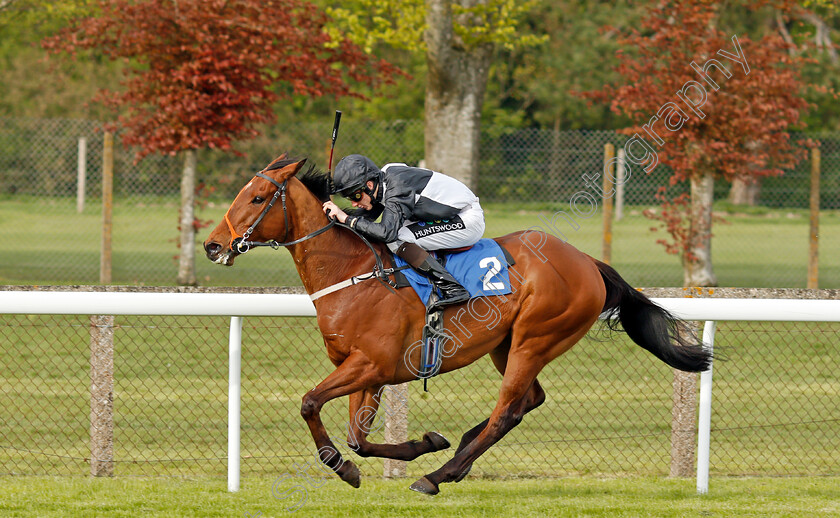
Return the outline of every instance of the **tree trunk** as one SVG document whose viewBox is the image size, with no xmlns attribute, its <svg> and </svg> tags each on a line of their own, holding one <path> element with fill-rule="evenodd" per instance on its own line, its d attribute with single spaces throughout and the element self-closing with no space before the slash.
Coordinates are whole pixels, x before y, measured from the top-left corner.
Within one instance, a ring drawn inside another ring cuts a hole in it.
<svg viewBox="0 0 840 518">
<path fill-rule="evenodd" d="M 740 205 L 752 206 L 756 205 L 760 188 L 760 182 L 758 177 L 736 176 L 733 180 L 728 199 L 731 204 Z"/>
<path fill-rule="evenodd" d="M 188 285 L 193 286 L 197 284 L 195 270 L 195 247 L 194 206 L 196 179 L 196 150 L 186 150 L 185 155 L 185 160 L 181 184 L 180 251 L 177 281 L 178 285 Z"/>
<path fill-rule="evenodd" d="M 427 167 L 457 178 L 473 189 L 477 186 L 479 154 L 480 117 L 492 53 L 492 45 L 485 44 L 466 49 L 463 41 L 454 33 L 454 19 L 450 0 L 426 0 L 426 21 L 428 27 L 424 36 L 427 46 L 426 59 L 428 68 L 425 107 L 425 156 Z M 485 0 L 457 0 L 460 4 L 469 7 Z"/>
<path fill-rule="evenodd" d="M 756 165 L 749 165 L 745 174 L 736 175 L 733 180 L 728 199 L 732 204 L 741 205 L 754 206 L 757 202 L 760 189 L 760 177 L 752 174 L 756 168 Z M 762 147 L 757 141 L 751 141 L 746 144 L 746 148 L 750 150 L 755 156 Z"/>
<path fill-rule="evenodd" d="M 717 285 L 717 280 L 713 271 L 711 253 L 711 236 L 713 193 L 714 179 L 711 171 L 696 173 L 690 178 L 691 198 L 689 240 L 686 251 L 682 257 L 684 276 L 684 286 L 688 287 L 693 286 L 707 287 Z"/>
</svg>

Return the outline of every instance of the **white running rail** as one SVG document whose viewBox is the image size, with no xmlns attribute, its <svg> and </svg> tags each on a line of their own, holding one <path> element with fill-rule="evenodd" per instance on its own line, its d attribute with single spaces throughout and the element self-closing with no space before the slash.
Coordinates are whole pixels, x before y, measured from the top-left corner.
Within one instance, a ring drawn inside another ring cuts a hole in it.
<svg viewBox="0 0 840 518">
<path fill-rule="evenodd" d="M 315 308 L 307 295 L 287 294 L 162 293 L 29 291 L 0 291 L 0 314 L 145 315 L 231 316 L 229 344 L 229 384 L 228 491 L 238 491 L 240 478 L 240 410 L 241 336 L 242 316 L 316 316 Z M 707 347 L 714 347 L 715 321 L 783 321 L 840 322 L 840 300 L 757 299 L 695 298 L 653 298 L 655 302 L 682 319 L 705 322 L 703 340 Z M 701 494 L 708 492 L 712 386 L 712 368 L 701 374 L 698 431 L 697 490 Z M 231 315 L 231 308 L 235 308 L 236 315 Z"/>
</svg>

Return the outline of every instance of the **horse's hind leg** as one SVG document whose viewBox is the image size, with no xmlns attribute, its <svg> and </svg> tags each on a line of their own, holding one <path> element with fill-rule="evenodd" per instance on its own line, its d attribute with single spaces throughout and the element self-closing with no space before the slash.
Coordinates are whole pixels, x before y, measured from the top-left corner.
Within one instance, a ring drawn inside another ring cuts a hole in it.
<svg viewBox="0 0 840 518">
<path fill-rule="evenodd" d="M 523 416 L 532 410 L 540 406 L 545 400 L 545 393 L 536 378 L 531 385 L 524 399 L 521 412 Z M 456 451 L 456 455 L 460 452 L 482 432 L 490 421 L 489 417 L 474 427 L 463 435 L 460 443 Z M 454 482 L 459 482 L 469 474 L 472 464 L 471 464 L 457 476 Z"/>
<path fill-rule="evenodd" d="M 454 457 L 439 469 L 416 481 L 410 488 L 428 494 L 438 494 L 440 483 L 458 480 L 464 476 L 475 460 L 519 423 L 529 407 L 536 408 L 544 399 L 544 393 L 535 378 L 546 364 L 569 349 L 583 337 L 597 318 L 603 305 L 603 296 L 592 295 L 588 290 L 580 290 L 580 297 L 557 308 L 556 300 L 549 298 L 543 303 L 539 298 L 528 305 L 532 311 L 521 313 L 511 329 L 510 344 L 498 401 L 486 424 L 477 426 L 465 435 L 469 442 L 463 441 Z M 504 352 L 502 347 L 493 359 L 498 368 Z M 556 317 L 546 318 L 546 308 L 553 308 L 551 313 Z"/>
<path fill-rule="evenodd" d="M 503 380 L 499 399 L 487 423 L 474 439 L 463 447 L 454 457 L 438 470 L 423 477 L 410 486 L 411 489 L 428 494 L 437 494 L 439 484 L 460 479 L 468 471 L 475 460 L 519 423 L 524 415 L 530 393 L 537 375 L 544 365 L 542 361 L 511 354 Z"/>
<path fill-rule="evenodd" d="M 523 400 L 522 416 L 541 405 L 545 402 L 545 393 L 540 384 L 535 378 Z M 490 353 L 490 357 L 500 374 L 504 376 L 507 365 L 508 354 L 510 351 L 510 341 L 507 346 L 503 345 L 495 349 Z M 477 437 L 484 429 L 491 420 L 488 418 L 476 425 L 461 437 L 461 442 L 455 452 L 456 455 Z M 472 467 L 471 463 L 453 482 L 460 482 L 469 474 Z"/>
<path fill-rule="evenodd" d="M 509 351 L 510 351 L 510 338 L 508 338 L 489 354 L 496 368 L 503 376 L 505 374 Z M 528 393 L 523 413 L 527 413 L 541 405 L 545 400 L 545 393 L 536 379 L 535 379 Z M 462 435 L 456 454 L 462 450 L 466 445 L 473 441 L 486 426 L 489 421 L 489 417 Z M 457 482 L 467 475 L 469 471 L 469 468 L 455 481 Z"/>
<path fill-rule="evenodd" d="M 350 396 L 350 419 L 348 429 L 348 444 L 359 456 L 366 457 L 370 456 L 408 461 L 413 460 L 421 455 L 442 450 L 450 447 L 450 443 L 441 435 L 435 432 L 429 432 L 424 435 L 422 440 L 414 440 L 396 444 L 382 444 L 372 443 L 367 440 L 368 434 L 382 426 L 383 420 L 376 421 L 376 416 L 380 406 L 380 398 L 382 394 L 382 389 L 378 387 L 372 387 Z M 385 407 L 384 411 L 391 412 L 399 409 Z"/>
<path fill-rule="evenodd" d="M 489 353 L 489 355 L 495 367 L 500 374 L 504 375 L 511 344 L 511 337 L 509 334 L 498 346 Z M 466 445 L 473 441 L 486 426 L 489 421 L 489 418 L 486 419 L 463 434 L 458 447 L 455 453 L 459 453 Z"/>
</svg>

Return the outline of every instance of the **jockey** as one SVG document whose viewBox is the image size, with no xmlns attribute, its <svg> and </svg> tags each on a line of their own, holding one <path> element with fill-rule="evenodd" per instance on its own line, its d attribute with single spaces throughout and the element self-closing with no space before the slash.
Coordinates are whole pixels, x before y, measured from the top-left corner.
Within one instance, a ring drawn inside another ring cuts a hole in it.
<svg viewBox="0 0 840 518">
<path fill-rule="evenodd" d="M 469 293 L 428 251 L 472 246 L 482 237 L 485 227 L 483 211 L 475 194 L 462 183 L 441 173 L 400 163 L 389 163 L 380 169 L 367 157 L 355 154 L 344 157 L 335 167 L 333 194 L 338 193 L 351 201 L 356 213 L 349 216 L 331 201 L 322 204 L 324 212 L 374 240 L 386 243 L 390 250 L 404 260 L 414 269 L 430 280 L 444 295 L 433 308 L 462 303 L 469 299 Z"/>
</svg>

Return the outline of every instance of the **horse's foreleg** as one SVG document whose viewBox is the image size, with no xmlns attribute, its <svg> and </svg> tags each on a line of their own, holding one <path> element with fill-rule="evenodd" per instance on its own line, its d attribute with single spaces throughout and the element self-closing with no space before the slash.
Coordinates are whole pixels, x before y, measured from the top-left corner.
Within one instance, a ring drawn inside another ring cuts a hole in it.
<svg viewBox="0 0 840 518">
<path fill-rule="evenodd" d="M 348 428 L 348 444 L 359 455 L 363 457 L 370 456 L 408 461 L 413 460 L 419 456 L 428 453 L 442 450 L 450 447 L 450 443 L 443 436 L 436 432 L 429 432 L 424 435 L 422 440 L 414 440 L 396 444 L 383 444 L 371 443 L 366 439 L 369 433 L 383 426 L 383 419 L 376 420 L 376 416 L 380 406 L 381 388 L 372 387 L 367 389 L 362 393 L 355 393 L 350 396 L 350 420 Z M 399 410 L 385 407 L 387 412 Z"/>
<path fill-rule="evenodd" d="M 353 462 L 344 460 L 330 439 L 320 417 L 320 411 L 325 403 L 335 398 L 361 391 L 370 386 L 382 385 L 383 377 L 369 359 L 361 353 L 354 353 L 349 356 L 326 378 L 314 388 L 305 394 L 302 399 L 301 414 L 308 426 L 317 448 L 320 460 L 334 471 L 340 478 L 354 487 L 360 487 L 360 472 Z"/>
</svg>

